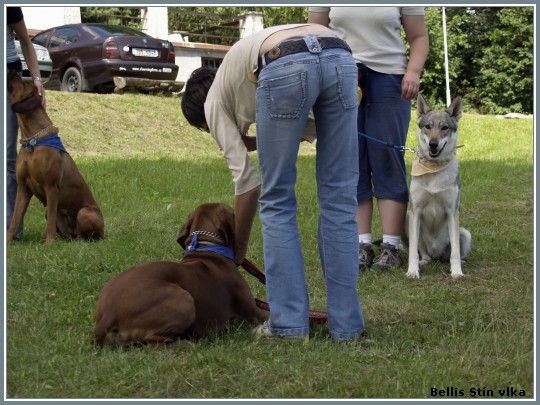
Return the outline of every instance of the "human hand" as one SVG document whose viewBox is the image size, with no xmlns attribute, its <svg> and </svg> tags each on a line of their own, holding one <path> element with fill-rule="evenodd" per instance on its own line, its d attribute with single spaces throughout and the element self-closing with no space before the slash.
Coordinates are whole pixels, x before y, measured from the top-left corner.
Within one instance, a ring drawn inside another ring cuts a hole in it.
<svg viewBox="0 0 540 405">
<path fill-rule="evenodd" d="M 45 110 L 46 108 L 46 101 L 45 90 L 42 82 L 40 78 L 34 78 L 33 81 L 34 85 L 42 99 L 42 106 Z"/>
<path fill-rule="evenodd" d="M 407 71 L 403 78 L 402 83 L 402 99 L 407 100 L 415 99 L 419 91 L 419 75 Z"/>
</svg>

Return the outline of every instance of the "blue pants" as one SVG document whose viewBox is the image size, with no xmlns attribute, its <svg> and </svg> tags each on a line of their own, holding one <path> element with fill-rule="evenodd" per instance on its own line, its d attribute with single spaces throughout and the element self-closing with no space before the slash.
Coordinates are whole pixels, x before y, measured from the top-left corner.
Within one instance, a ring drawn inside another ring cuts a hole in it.
<svg viewBox="0 0 540 405">
<path fill-rule="evenodd" d="M 365 79 L 366 91 L 359 106 L 358 121 L 358 131 L 376 139 L 396 145 L 405 145 L 411 116 L 411 101 L 401 99 L 401 84 L 403 75 L 393 75 L 379 73 L 367 68 Z M 408 202 L 408 189 L 405 166 L 404 152 L 392 148 L 359 135 L 359 178 L 357 194 L 358 203 L 374 197 L 402 202 Z"/>
<path fill-rule="evenodd" d="M 5 134 L 6 152 L 6 229 L 8 228 L 11 220 L 14 209 L 17 187 L 16 173 L 17 147 L 18 135 L 19 127 L 16 113 L 11 110 L 11 100 L 8 92 L 6 92 L 6 101 L 5 105 L 6 117 L 6 130 Z M 22 222 L 16 234 L 17 239 L 22 238 L 23 227 Z"/>
<path fill-rule="evenodd" d="M 262 225 L 267 293 L 271 312 L 269 320 L 270 331 L 279 335 L 305 335 L 309 333 L 309 302 L 305 277 L 305 271 L 297 219 L 297 205 L 295 193 L 297 155 L 309 111 L 313 109 L 317 132 L 316 176 L 319 207 L 318 230 L 318 245 L 326 285 L 329 334 L 336 340 L 357 340 L 365 326 L 358 294 L 358 232 L 355 218 L 358 171 L 357 110 L 357 69 L 351 54 L 342 49 L 323 49 L 316 53 L 304 52 L 286 56 L 276 60 L 264 67 L 259 76 L 256 100 L 257 143 L 262 183 L 260 202 L 260 217 Z M 308 45 L 316 38 L 308 37 L 304 39 Z"/>
</svg>

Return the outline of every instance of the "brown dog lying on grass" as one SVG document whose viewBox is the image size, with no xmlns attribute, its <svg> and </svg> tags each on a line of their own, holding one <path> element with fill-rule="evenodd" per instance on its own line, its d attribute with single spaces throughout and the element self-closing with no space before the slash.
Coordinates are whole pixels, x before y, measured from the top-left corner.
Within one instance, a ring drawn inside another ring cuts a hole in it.
<svg viewBox="0 0 540 405">
<path fill-rule="evenodd" d="M 177 241 L 187 251 L 180 262 L 156 261 L 138 265 L 119 274 L 106 283 L 99 296 L 96 309 L 94 335 L 96 343 L 125 345 L 133 343 L 170 343 L 179 338 L 202 338 L 213 332 L 222 330 L 231 319 L 238 318 L 254 323 L 267 319 L 267 313 L 258 307 L 248 284 L 239 271 L 234 261 L 234 214 L 232 208 L 225 204 L 212 203 L 201 205 L 188 216 L 186 223 L 182 226 Z"/>
<path fill-rule="evenodd" d="M 17 158 L 16 168 L 17 188 L 15 207 L 7 235 L 8 242 L 13 240 L 26 212 L 29 203 L 34 194 L 47 208 L 46 214 L 47 224 L 45 243 L 53 244 L 57 233 L 65 238 L 101 239 L 104 235 L 104 221 L 100 209 L 71 156 L 65 151 L 58 135 L 58 131 L 41 105 L 41 98 L 32 82 L 23 82 L 15 72 L 9 72 L 7 82 L 13 109 L 17 114 L 20 126 L 22 147 Z"/>
</svg>

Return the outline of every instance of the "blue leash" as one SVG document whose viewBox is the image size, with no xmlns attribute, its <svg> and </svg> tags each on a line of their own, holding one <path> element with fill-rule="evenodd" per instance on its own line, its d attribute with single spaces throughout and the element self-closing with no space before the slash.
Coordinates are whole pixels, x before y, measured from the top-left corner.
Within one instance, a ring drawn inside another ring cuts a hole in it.
<svg viewBox="0 0 540 405">
<path fill-rule="evenodd" d="M 367 135 L 359 131 L 358 132 L 359 135 L 366 138 L 370 140 L 386 146 L 400 151 L 403 152 L 407 151 L 415 153 L 416 151 L 412 148 L 404 147 L 406 146 L 395 145 L 381 140 Z"/>
</svg>

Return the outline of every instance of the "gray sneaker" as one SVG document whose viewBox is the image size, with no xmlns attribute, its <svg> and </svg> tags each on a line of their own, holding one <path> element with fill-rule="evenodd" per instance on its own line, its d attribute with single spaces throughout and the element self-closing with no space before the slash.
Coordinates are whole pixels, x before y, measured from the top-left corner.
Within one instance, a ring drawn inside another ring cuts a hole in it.
<svg viewBox="0 0 540 405">
<path fill-rule="evenodd" d="M 367 243 L 360 243 L 359 246 L 359 270 L 361 271 L 371 267 L 375 255 L 371 244 Z"/>
<path fill-rule="evenodd" d="M 375 270 L 381 270 L 401 267 L 402 261 L 399 255 L 399 250 L 390 244 L 382 243 L 380 246 L 381 254 L 374 258 L 371 268 Z"/>
</svg>

